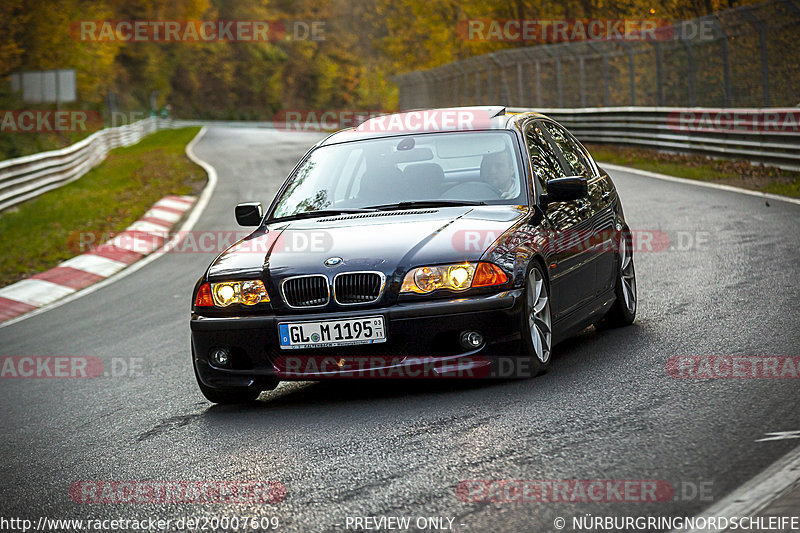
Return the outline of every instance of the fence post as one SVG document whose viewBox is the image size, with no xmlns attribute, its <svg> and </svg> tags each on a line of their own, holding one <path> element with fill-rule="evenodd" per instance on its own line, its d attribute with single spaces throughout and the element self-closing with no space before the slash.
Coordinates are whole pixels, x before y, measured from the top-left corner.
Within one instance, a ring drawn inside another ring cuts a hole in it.
<svg viewBox="0 0 800 533">
<path fill-rule="evenodd" d="M 488 57 L 495 66 L 497 71 L 499 72 L 500 82 L 500 87 L 494 91 L 495 98 L 492 103 L 501 103 L 507 106 L 510 99 L 510 93 L 507 81 L 506 70 L 503 64 L 499 61 L 494 53 L 490 53 Z"/>
<path fill-rule="evenodd" d="M 535 68 L 535 74 L 534 74 L 536 86 L 536 107 L 542 107 L 541 96 L 541 67 L 540 62 L 534 50 L 530 48 L 523 48 L 525 56 L 529 59 L 533 59 Z"/>
<path fill-rule="evenodd" d="M 696 99 L 695 88 L 693 51 L 692 46 L 683 36 L 685 33 L 684 31 L 678 41 L 682 44 L 686 51 L 687 57 L 687 76 L 689 99 L 689 106 L 693 108 L 696 104 Z"/>
<path fill-rule="evenodd" d="M 585 75 L 584 60 L 584 56 L 577 51 L 572 50 L 570 46 L 563 47 L 573 55 L 578 58 L 579 68 L 579 89 L 580 97 L 579 95 L 580 103 L 580 107 L 586 107 Z M 577 48 L 577 45 L 572 45 L 576 48 Z"/>
<path fill-rule="evenodd" d="M 461 65 L 461 62 L 458 61 L 453 64 L 458 71 L 460 75 L 457 83 L 458 87 L 458 96 L 455 103 L 459 106 L 465 105 L 463 96 L 466 94 L 466 89 L 467 75 L 464 69 Z"/>
<path fill-rule="evenodd" d="M 427 70 L 421 72 L 424 82 L 424 94 L 423 101 L 424 105 L 421 107 L 432 107 L 432 92 L 431 73 Z"/>
<path fill-rule="evenodd" d="M 646 41 L 654 48 L 656 56 L 656 78 L 657 96 L 658 106 L 664 107 L 663 81 L 662 60 L 662 50 L 659 42 L 655 41 Z"/>
<path fill-rule="evenodd" d="M 619 41 L 619 44 L 627 51 L 629 58 L 629 80 L 630 102 L 629 106 L 635 106 L 635 75 L 634 71 L 635 67 L 634 62 L 634 56 L 632 48 L 630 44 L 624 41 Z"/>
<path fill-rule="evenodd" d="M 479 104 L 481 99 L 480 96 L 480 71 L 476 64 L 475 70 L 474 83 L 474 98 L 473 105 Z"/>
<path fill-rule="evenodd" d="M 557 107 L 562 108 L 564 107 L 563 102 L 563 96 L 562 77 L 561 64 L 560 57 L 553 53 L 550 49 L 550 47 L 546 45 L 542 47 L 545 52 L 553 58 L 556 73 L 557 89 Z"/>
<path fill-rule="evenodd" d="M 759 41 L 761 69 L 762 101 L 764 107 L 769 107 L 771 99 L 770 94 L 769 73 L 768 64 L 766 33 L 766 29 L 763 23 L 753 16 L 749 7 L 742 8 L 742 13 L 751 25 L 756 28 L 759 35 Z"/>
<path fill-rule="evenodd" d="M 723 77 L 724 99 L 724 107 L 731 107 L 732 103 L 732 96 L 729 59 L 729 51 L 727 39 L 727 35 L 715 17 L 710 17 L 714 27 L 717 32 L 721 42 L 721 52 L 723 64 Z"/>
<path fill-rule="evenodd" d="M 604 51 L 598 45 L 588 40 L 587 43 L 601 58 L 604 84 L 604 95 L 603 100 L 606 107 L 610 107 L 610 83 L 607 57 Z"/>
</svg>

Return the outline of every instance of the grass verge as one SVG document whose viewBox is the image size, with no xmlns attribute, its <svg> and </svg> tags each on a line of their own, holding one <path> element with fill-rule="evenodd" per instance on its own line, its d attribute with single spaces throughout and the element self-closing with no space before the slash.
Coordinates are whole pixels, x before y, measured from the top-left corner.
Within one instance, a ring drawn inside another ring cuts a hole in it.
<svg viewBox="0 0 800 533">
<path fill-rule="evenodd" d="M 105 161 L 74 182 L 0 213 L 0 245 L 4 253 L 0 256 L 0 286 L 5 286 L 35 273 L 44 271 L 80 253 L 78 236 L 82 232 L 91 232 L 96 235 L 121 232 L 145 213 L 153 204 L 166 195 L 198 194 L 203 188 L 206 178 L 204 171 L 185 156 L 184 148 L 198 132 L 198 127 L 171 130 L 164 130 L 151 134 L 135 145 L 115 149 L 109 153 Z"/>
<path fill-rule="evenodd" d="M 754 190 L 798 198 L 800 194 L 800 173 L 761 165 L 752 165 L 748 161 L 736 160 L 716 160 L 697 155 L 671 154 L 647 149 L 598 145 L 589 145 L 588 148 L 596 160 L 669 175 L 678 177 L 718 183 Z"/>
</svg>

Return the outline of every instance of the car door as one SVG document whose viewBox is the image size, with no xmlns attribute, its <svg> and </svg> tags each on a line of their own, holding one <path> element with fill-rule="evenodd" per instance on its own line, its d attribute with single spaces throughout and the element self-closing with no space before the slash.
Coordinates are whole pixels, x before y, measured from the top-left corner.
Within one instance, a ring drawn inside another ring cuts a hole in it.
<svg viewBox="0 0 800 533">
<path fill-rule="evenodd" d="M 572 242 L 583 233 L 590 229 L 589 211 L 585 199 L 569 202 L 549 202 L 545 210 L 545 215 L 552 228 L 546 244 L 546 250 L 551 286 L 551 308 L 555 320 L 578 307 L 591 296 L 595 275 L 593 267 L 583 254 L 580 245 Z M 540 121 L 532 121 L 525 125 L 524 133 L 533 171 L 543 191 L 547 191 L 547 182 L 553 178 L 568 176 L 560 154 Z"/>
<path fill-rule="evenodd" d="M 586 177 L 588 192 L 586 197 L 576 202 L 581 216 L 580 222 L 574 229 L 568 240 L 569 246 L 575 248 L 576 256 L 574 260 L 579 266 L 580 273 L 578 277 L 580 285 L 579 305 L 589 302 L 598 292 L 597 278 L 598 274 L 599 244 L 604 240 L 599 231 L 598 212 L 599 191 L 593 173 L 592 167 L 584 154 L 572 140 L 571 135 L 559 125 L 549 120 L 541 120 L 543 132 L 548 139 L 566 175 Z"/>
<path fill-rule="evenodd" d="M 615 204 L 617 199 L 615 190 L 609 177 L 601 173 L 599 168 L 586 148 L 570 133 L 565 129 L 557 125 L 562 131 L 573 147 L 577 156 L 587 165 L 589 199 L 592 210 L 591 214 L 593 222 L 593 238 L 596 260 L 596 292 L 600 294 L 614 288 L 616 280 L 616 243 L 619 236 L 615 228 L 616 221 Z"/>
</svg>

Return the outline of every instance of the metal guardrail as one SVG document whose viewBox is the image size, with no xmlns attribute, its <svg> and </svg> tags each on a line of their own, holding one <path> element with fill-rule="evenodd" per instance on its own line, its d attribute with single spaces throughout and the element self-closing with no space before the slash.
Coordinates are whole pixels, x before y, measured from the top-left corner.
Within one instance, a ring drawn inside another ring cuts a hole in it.
<svg viewBox="0 0 800 533">
<path fill-rule="evenodd" d="M 775 120 L 785 116 L 800 117 L 800 108 L 775 108 L 717 109 L 654 107 L 618 107 L 570 109 L 560 108 L 510 108 L 508 112 L 533 111 L 543 113 L 563 124 L 583 142 L 633 146 L 670 152 L 703 154 L 710 157 L 743 159 L 800 172 L 800 120 L 796 121 L 797 127 L 777 128 Z M 101 130 L 85 139 L 63 149 L 35 154 L 0 162 L 0 211 L 76 180 L 102 161 L 112 148 L 134 144 L 148 134 L 160 129 L 205 124 L 210 121 L 195 121 L 149 118 L 129 125 Z M 702 117 L 704 112 L 714 119 L 714 128 L 703 127 L 704 121 L 681 121 L 681 113 L 690 113 Z M 271 123 L 224 122 L 213 122 L 220 126 L 270 127 Z"/>
<path fill-rule="evenodd" d="M 790 170 L 800 171 L 800 108 L 735 109 L 638 107 L 619 107 L 615 108 L 551 109 L 508 108 L 509 112 L 536 111 L 544 114 L 563 124 L 582 142 L 633 146 L 677 153 L 694 153 L 716 158 L 742 159 Z M 681 113 L 693 114 L 694 119 L 682 119 Z"/>
<path fill-rule="evenodd" d="M 8 208 L 76 180 L 105 159 L 109 151 L 120 146 L 126 146 L 137 143 L 140 139 L 162 127 L 168 121 L 152 117 L 128 125 L 103 129 L 76 143 L 62 149 L 39 153 L 23 157 L 0 161 L 0 211 Z"/>
<path fill-rule="evenodd" d="M 199 126 L 233 128 L 259 128 L 274 129 L 276 124 L 272 121 L 259 121 L 237 120 L 217 120 L 195 119 L 170 119 L 170 127 L 177 128 Z"/>
</svg>

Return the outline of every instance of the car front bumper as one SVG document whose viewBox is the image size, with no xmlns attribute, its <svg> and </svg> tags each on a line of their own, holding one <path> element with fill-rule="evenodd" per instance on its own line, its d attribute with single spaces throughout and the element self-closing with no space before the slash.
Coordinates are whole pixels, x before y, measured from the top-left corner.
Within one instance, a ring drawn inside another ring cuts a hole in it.
<svg viewBox="0 0 800 533">
<path fill-rule="evenodd" d="M 519 335 L 523 305 L 522 289 L 493 294 L 453 299 L 398 303 L 386 308 L 350 309 L 337 312 L 226 317 L 209 317 L 193 314 L 190 320 L 193 360 L 198 377 L 206 386 L 217 388 L 245 387 L 282 380 L 312 380 L 347 377 L 452 377 L 455 364 L 458 376 L 482 376 L 492 358 L 514 356 L 519 352 Z M 315 349 L 283 350 L 279 347 L 278 324 L 283 322 L 316 321 L 378 316 L 384 316 L 387 342 L 376 344 Z M 460 334 L 465 331 L 476 331 L 482 333 L 486 342 L 477 349 L 465 349 L 459 344 Z M 228 368 L 215 367 L 209 360 L 210 353 L 217 348 L 225 348 L 231 353 Z"/>
</svg>

